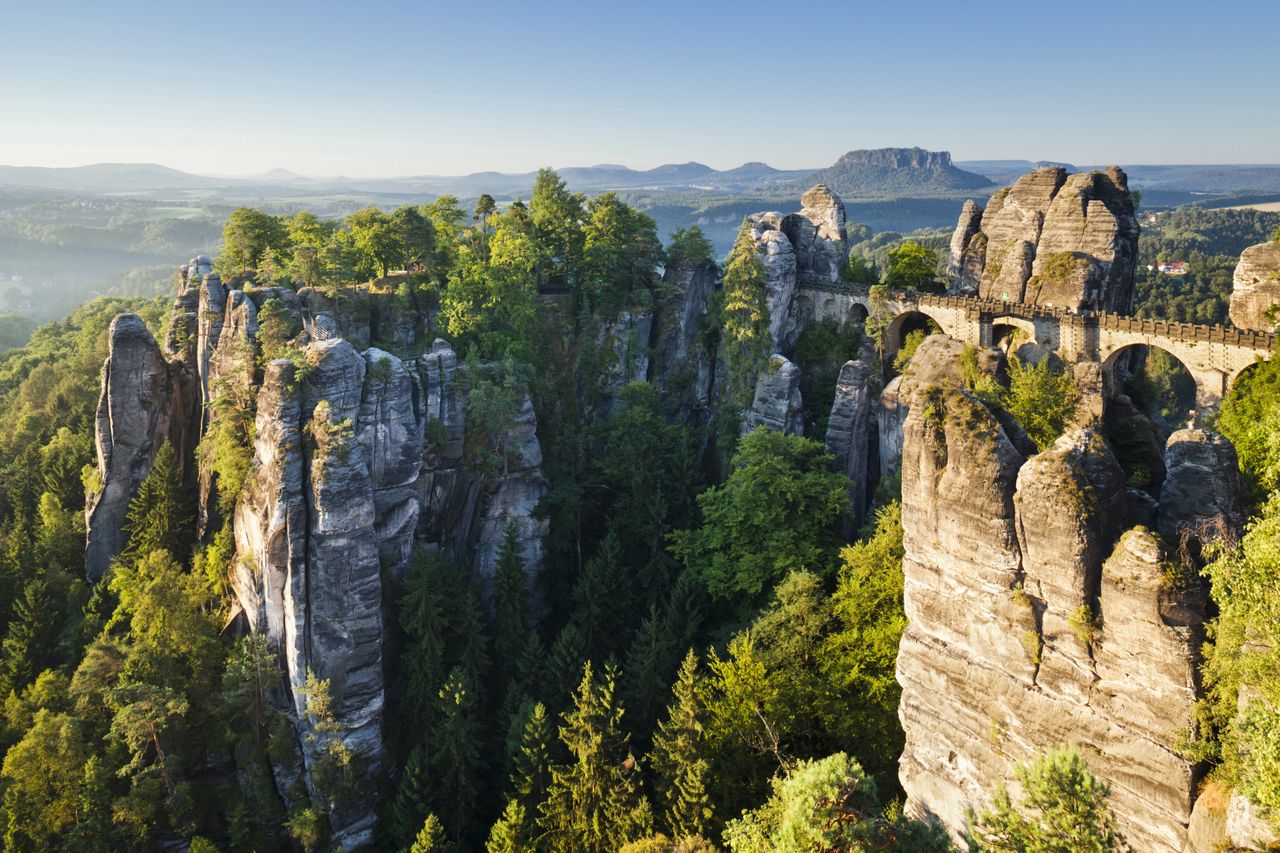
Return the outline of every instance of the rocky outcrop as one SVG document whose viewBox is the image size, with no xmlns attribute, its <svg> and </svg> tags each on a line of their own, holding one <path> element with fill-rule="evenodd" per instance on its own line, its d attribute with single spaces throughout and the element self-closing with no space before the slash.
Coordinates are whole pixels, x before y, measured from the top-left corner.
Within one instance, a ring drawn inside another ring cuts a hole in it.
<svg viewBox="0 0 1280 853">
<path fill-rule="evenodd" d="M 705 261 L 693 267 L 672 267 L 664 272 L 664 283 L 673 289 L 672 295 L 659 306 L 653 358 L 652 379 L 669 400 L 677 416 L 686 422 L 695 408 L 707 408 L 713 378 L 714 358 L 702 341 L 702 334 L 711 297 L 719 286 L 717 268 L 711 261 Z"/>
<path fill-rule="evenodd" d="M 1183 429 L 1174 433 L 1167 442 L 1164 458 L 1165 476 L 1159 497 L 1159 532 L 1171 546 L 1177 546 L 1186 537 L 1197 541 L 1209 535 L 1210 528 L 1228 531 L 1239 531 L 1247 517 L 1247 501 L 1234 445 L 1222 435 L 1202 429 Z"/>
<path fill-rule="evenodd" d="M 966 348 L 963 343 L 948 336 L 936 334 L 929 336 L 921 343 L 913 356 L 905 373 L 891 380 L 881 393 L 876 414 L 880 473 L 885 476 L 898 469 L 901 457 L 904 426 L 915 398 L 922 390 L 932 387 L 960 387 L 963 381 L 962 356 Z M 975 364 L 980 372 L 1000 381 L 1004 370 L 1004 357 L 997 349 L 982 349 L 975 353 Z"/>
<path fill-rule="evenodd" d="M 845 225 L 845 209 L 841 199 L 824 185 L 817 184 L 801 196 L 802 211 L 782 218 L 782 229 L 792 244 L 796 258 L 797 284 L 818 286 L 836 284 L 848 261 Z"/>
<path fill-rule="evenodd" d="M 598 412 L 607 415 L 615 409 L 622 390 L 628 383 L 648 380 L 650 365 L 650 346 L 653 318 L 649 311 L 623 310 L 614 321 L 602 324 L 596 342 L 602 357 L 595 403 Z"/>
<path fill-rule="evenodd" d="M 902 472 L 905 602 L 909 624 L 899 649 L 900 714 L 907 740 L 899 767 L 909 813 L 941 820 L 957 836 L 963 829 L 965 809 L 984 804 L 998 781 L 1008 781 L 1019 763 L 1061 742 L 1080 745 L 1092 770 L 1112 786 L 1111 806 L 1134 850 L 1183 851 L 1196 790 L 1196 770 L 1176 749 L 1192 720 L 1204 603 L 1199 586 L 1171 582 L 1162 543 L 1144 527 L 1125 531 L 1125 477 L 1100 432 L 1075 428 L 1042 453 L 1029 456 L 1010 435 L 1016 426 L 947 380 L 944 372 L 936 382 L 914 391 L 903 429 Z M 940 374 L 927 354 L 920 371 Z"/>
<path fill-rule="evenodd" d="M 741 431 L 744 435 L 759 426 L 790 435 L 803 435 L 803 414 L 800 387 L 801 371 L 797 366 L 783 356 L 775 354 L 758 376 L 752 405 L 742 416 Z"/>
<path fill-rule="evenodd" d="M 966 204 L 952 241 L 948 270 L 950 287 L 954 292 L 971 293 L 976 278 L 980 297 L 1073 309 L 1094 309 L 1126 314 L 1131 307 L 1139 228 L 1124 172 L 1118 168 L 1069 175 L 1060 167 L 1044 167 L 1031 172 L 992 196 L 985 211 Z"/>
<path fill-rule="evenodd" d="M 238 611 L 231 623 L 266 636 L 285 672 L 281 707 L 297 736 L 273 755 L 278 790 L 291 810 L 306 791 L 313 800 L 327 799 L 333 845 L 354 848 L 373 841 L 376 804 L 373 795 L 335 800 L 315 773 L 328 738 L 340 738 L 371 792 L 382 775 L 384 572 L 402 568 L 416 547 L 433 547 L 472 565 L 481 581 L 491 575 L 507 530 L 512 525 L 531 580 L 540 569 L 547 522 L 533 514 L 546 489 L 533 406 L 526 393 L 516 395 L 514 416 L 501 433 L 469 446 L 462 369 L 449 343 L 438 339 L 422 355 L 406 358 L 367 344 L 371 336 L 411 350 L 431 328 L 430 305 L 420 315 L 404 294 L 348 294 L 338 305 L 317 292 L 284 288 L 230 289 L 195 260 L 181 274 L 185 285 L 175 300 L 164 355 L 137 315 L 120 315 L 112 325 L 98 417 L 99 488 L 91 488 L 87 503 L 89 571 L 95 579 L 120 549 L 123 516 L 162 443 L 172 441 L 185 464 L 194 465 L 194 442 L 228 410 L 254 418 L 249 476 L 240 493 L 212 500 L 220 487 L 205 458 L 197 465 L 202 505 L 210 531 L 222 524 L 212 506 L 235 506 L 230 523 L 237 551 L 229 569 Z M 292 317 L 294 355 L 259 367 L 258 313 L 272 299 Z M 626 353 L 619 381 L 643 377 L 648 369 L 648 324 L 626 314 L 619 323 L 636 326 Z M 320 732 L 307 710 L 306 681 L 311 674 L 328 684 L 337 730 Z M 364 346 L 356 347 L 343 333 L 351 332 Z"/>
<path fill-rule="evenodd" d="M 983 210 L 972 200 L 965 200 L 951 243 L 947 272 L 951 291 L 962 295 L 977 295 L 982 275 L 987 238 L 976 239 L 981 232 Z"/>
<path fill-rule="evenodd" d="M 766 285 L 766 302 L 769 313 L 769 333 L 776 349 L 782 348 L 782 332 L 786 326 L 797 282 L 797 259 L 793 244 L 783 229 L 783 217 L 777 213 L 770 212 L 748 216 L 747 223 L 765 269 Z"/>
<path fill-rule="evenodd" d="M 825 440 L 826 451 L 835 457 L 835 469 L 848 477 L 854 529 L 860 526 L 864 519 L 870 489 L 873 484 L 869 471 L 873 388 L 871 371 L 863 361 L 849 360 L 842 366 L 837 383 L 834 401 L 830 412 Z"/>
<path fill-rule="evenodd" d="M 1229 312 L 1231 322 L 1239 328 L 1267 331 L 1273 330 L 1276 325 L 1275 318 L 1267 319 L 1267 311 L 1280 303 L 1280 242 L 1270 241 L 1246 248 L 1242 254 L 1234 273 Z"/>
<path fill-rule="evenodd" d="M 149 471 L 162 444 L 171 441 L 182 460 L 190 447 L 190 424 L 186 421 L 189 378 L 181 363 L 167 361 L 143 320 L 137 314 L 121 314 L 112 321 L 108 334 L 108 355 L 101 371 L 101 387 L 95 422 L 96 476 L 86 493 L 85 521 L 87 534 L 86 572 L 91 581 L 99 580 L 125 544 L 122 529 L 129 505 Z"/>
</svg>

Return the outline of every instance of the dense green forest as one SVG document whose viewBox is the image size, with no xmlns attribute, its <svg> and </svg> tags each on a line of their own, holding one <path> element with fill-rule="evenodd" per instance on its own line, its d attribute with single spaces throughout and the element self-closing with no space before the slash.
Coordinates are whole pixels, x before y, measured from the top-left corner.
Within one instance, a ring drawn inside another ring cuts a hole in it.
<svg viewBox="0 0 1280 853">
<path fill-rule="evenodd" d="M 606 358 L 594 344 L 602 322 L 665 297 L 662 266 L 711 260 L 711 246 L 695 227 L 661 240 L 652 219 L 608 193 L 587 200 L 544 169 L 527 204 L 462 206 L 452 197 L 385 212 L 370 207 L 341 220 L 238 209 L 229 216 L 217 265 L 227 282 L 312 287 L 358 301 L 361 285 L 393 289 L 409 304 L 437 304 L 447 335 L 476 368 L 467 411 L 500 420 L 514 386 L 530 389 L 551 490 L 539 510 L 550 523 L 540 587 L 531 591 L 511 533 L 487 597 L 468 568 L 422 551 L 389 584 L 387 744 L 394 772 L 383 781 L 380 850 L 589 851 L 952 850 L 944 833 L 902 814 L 896 772 L 902 745 L 894 664 L 902 628 L 902 517 L 891 485 L 881 489 L 866 528 L 848 540 L 849 485 L 819 441 L 758 429 L 740 438 L 728 405 L 712 428 L 676 419 L 656 387 L 633 382 L 607 414 L 591 403 Z M 0 356 L 0 694 L 4 699 L 1 802 L 5 850 L 323 849 L 328 805 L 356 795 L 349 755 L 333 749 L 310 804 L 285 815 L 269 792 L 275 730 L 289 724 L 269 702 L 280 664 L 261 639 L 228 633 L 230 530 L 225 520 L 196 540 L 193 492 L 171 447 L 161 451 L 128 512 L 125 548 L 104 580 L 91 588 L 83 576 L 85 488 L 94 488 L 93 427 L 108 324 L 118 311 L 137 311 L 160 336 L 167 300 L 99 298 L 36 331 L 28 344 Z M 1264 507 L 1259 523 L 1210 567 L 1221 617 L 1209 659 L 1204 753 L 1262 803 L 1280 805 L 1272 694 L 1253 717 L 1231 715 L 1240 682 L 1278 685 L 1280 637 L 1246 643 L 1247 625 L 1277 626 L 1275 489 L 1280 462 L 1280 372 L 1257 367 L 1221 416 Z M 1006 794 L 974 822 L 974 850 L 1060 851 L 1041 829 L 1052 823 L 1087 850 L 1120 850 L 1104 796 L 1076 753 L 1046 754 L 1023 770 L 1019 803 Z M 714 308 L 726 369 L 725 400 L 742 403 L 748 377 L 769 358 L 762 266 L 745 234 L 728 258 Z M 1060 433 L 1073 405 L 1065 375 L 1016 361 L 1010 388 L 974 387 L 1025 422 L 1041 447 Z M 911 242 L 883 254 L 884 279 L 895 286 L 933 286 L 938 256 Z M 241 477 L 251 430 L 220 414 L 206 440 L 219 444 L 223 483 Z M 849 347 L 848 333 L 820 327 L 799 345 L 830 385 L 832 346 Z M 288 333 L 264 318 L 258 338 L 265 352 L 293 357 Z M 308 684 L 307 711 L 324 731 L 328 684 Z M 1233 743 L 1256 744 L 1244 762 L 1229 760 Z"/>
<path fill-rule="evenodd" d="M 1280 214 L 1247 209 L 1211 209 L 1188 206 L 1158 213 L 1156 223 L 1144 223 L 1139 242 L 1139 259 L 1135 280 L 1134 315 L 1201 324 L 1226 324 L 1233 274 L 1242 251 L 1248 246 L 1267 241 L 1280 225 Z M 1170 276 L 1149 268 L 1166 261 L 1187 263 L 1187 273 L 1182 276 Z"/>
</svg>

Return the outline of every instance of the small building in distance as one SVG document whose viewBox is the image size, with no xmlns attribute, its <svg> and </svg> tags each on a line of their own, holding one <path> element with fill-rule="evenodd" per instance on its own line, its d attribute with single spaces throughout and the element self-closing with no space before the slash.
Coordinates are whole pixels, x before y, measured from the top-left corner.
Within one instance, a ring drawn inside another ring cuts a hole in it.
<svg viewBox="0 0 1280 853">
<path fill-rule="evenodd" d="M 1157 271 L 1163 274 L 1170 275 L 1183 275 L 1187 274 L 1187 266 L 1186 262 L 1159 262 L 1157 265 Z"/>
</svg>

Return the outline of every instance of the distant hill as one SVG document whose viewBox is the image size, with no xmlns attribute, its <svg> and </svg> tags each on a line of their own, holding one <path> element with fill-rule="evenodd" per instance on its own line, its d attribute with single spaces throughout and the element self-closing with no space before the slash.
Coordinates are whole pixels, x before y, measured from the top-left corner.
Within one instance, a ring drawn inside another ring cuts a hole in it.
<svg viewBox="0 0 1280 853">
<path fill-rule="evenodd" d="M 1062 167 L 1070 172 L 1080 171 L 1077 167 L 1067 162 L 1042 160 L 1036 161 L 1013 159 L 1011 160 L 988 160 L 956 161 L 955 165 L 959 168 L 983 176 L 996 185 L 1002 186 L 1010 184 L 1028 172 L 1041 167 L 1050 166 Z"/>
<path fill-rule="evenodd" d="M 0 186 L 64 190 L 83 193 L 136 192 L 154 190 L 194 189 L 218 186 L 228 182 L 218 179 L 195 175 L 156 164 L 95 164 L 86 166 L 61 168 L 0 166 Z"/>
<path fill-rule="evenodd" d="M 832 166 L 812 173 L 795 182 L 797 187 L 823 183 L 844 198 L 925 197 L 956 194 L 965 191 L 991 188 L 993 182 L 982 175 L 960 169 L 953 165 L 949 151 L 935 152 L 917 148 L 885 148 L 881 149 L 849 151 Z"/>
</svg>

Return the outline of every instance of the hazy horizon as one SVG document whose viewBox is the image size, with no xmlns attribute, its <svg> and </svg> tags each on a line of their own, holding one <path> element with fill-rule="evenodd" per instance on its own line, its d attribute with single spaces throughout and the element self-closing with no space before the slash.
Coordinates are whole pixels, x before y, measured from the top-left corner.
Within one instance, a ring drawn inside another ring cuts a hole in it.
<svg viewBox="0 0 1280 853">
<path fill-rule="evenodd" d="M 1279 162 L 1280 116 L 1274 109 L 1269 41 L 1279 17 L 1274 5 L 1249 0 L 1193 17 L 1190 2 L 1144 9 L 1092 1 L 1074 5 L 1071 16 L 1003 0 L 978 7 L 928 2 L 907 17 L 878 4 L 852 4 L 807 16 L 787 15 L 774 4 L 656 2 L 622 11 L 585 4 L 488 4 L 484 8 L 387 2 L 357 8 L 331 3 L 259 6 L 238 0 L 199 9 L 139 1 L 123 9 L 75 0 L 54 9 L 27 7 L 7 13 L 8 42 L 0 64 L 0 113 L 6 117 L 0 164 L 59 167 L 104 163 L 155 163 L 202 175 L 254 175 L 277 168 L 314 176 L 376 177 L 530 171 L 538 167 L 620 163 L 639 169 L 694 159 L 721 169 L 761 160 L 779 169 L 822 168 L 850 149 L 911 146 L 950 151 L 955 159 L 1057 160 L 1080 164 L 1255 164 Z"/>
</svg>

